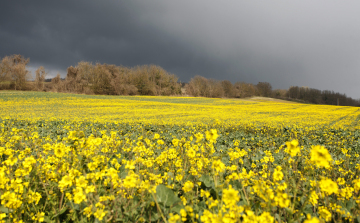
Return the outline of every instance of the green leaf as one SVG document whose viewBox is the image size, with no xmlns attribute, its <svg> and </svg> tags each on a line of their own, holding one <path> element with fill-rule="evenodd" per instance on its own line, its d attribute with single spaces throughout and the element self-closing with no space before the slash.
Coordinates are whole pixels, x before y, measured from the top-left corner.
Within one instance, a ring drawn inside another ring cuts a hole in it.
<svg viewBox="0 0 360 223">
<path fill-rule="evenodd" d="M 161 203 L 166 206 L 170 206 L 173 205 L 178 202 L 182 200 L 181 199 L 177 197 L 173 191 L 169 188 L 168 188 L 164 185 L 158 185 L 156 189 L 156 194 L 157 202 Z"/>
<path fill-rule="evenodd" d="M 211 176 L 207 175 L 202 175 L 199 180 L 201 181 L 199 182 L 205 183 L 203 184 L 207 187 L 214 187 L 214 185 L 213 178 Z"/>
<path fill-rule="evenodd" d="M 44 222 L 49 223 L 51 223 L 52 222 L 48 216 L 44 216 Z"/>
<path fill-rule="evenodd" d="M 281 222 L 281 219 L 279 214 L 275 214 L 275 219 L 279 222 Z"/>
<path fill-rule="evenodd" d="M 3 206 L 0 207 L 0 212 L 7 213 L 11 212 L 10 211 L 9 209 Z"/>
<path fill-rule="evenodd" d="M 200 202 L 199 202 L 197 206 L 194 207 L 194 211 L 196 209 L 199 209 L 197 211 L 203 210 L 206 209 L 207 206 L 204 200 Z"/>
<path fill-rule="evenodd" d="M 63 207 L 60 211 L 60 212 L 53 216 L 52 218 L 55 218 L 59 216 L 64 213 L 67 209 L 67 207 Z"/>
<path fill-rule="evenodd" d="M 313 205 L 309 204 L 305 206 L 304 211 L 305 214 L 313 214 L 313 211 L 312 206 Z"/>
<path fill-rule="evenodd" d="M 179 204 L 171 208 L 171 211 L 173 211 L 179 214 L 180 214 L 180 210 L 186 208 L 181 204 Z"/>
<path fill-rule="evenodd" d="M 122 165 L 119 169 L 120 174 L 119 172 L 119 174 L 121 179 L 125 179 L 128 173 L 129 172 L 125 169 L 125 165 Z"/>
<path fill-rule="evenodd" d="M 160 217 L 161 216 L 157 213 L 153 213 L 151 216 L 150 222 L 151 221 L 157 221 Z"/>
<path fill-rule="evenodd" d="M 348 211 L 352 211 L 350 210 L 353 209 L 355 206 L 355 202 L 352 198 L 349 202 L 348 200 L 346 207 Z"/>
<path fill-rule="evenodd" d="M 300 201 L 302 205 L 303 205 L 306 200 L 306 197 L 302 196 L 304 197 L 301 197 Z"/>
<path fill-rule="evenodd" d="M 79 205 L 74 203 L 70 201 L 65 204 L 75 210 L 80 210 L 80 209 Z"/>
</svg>

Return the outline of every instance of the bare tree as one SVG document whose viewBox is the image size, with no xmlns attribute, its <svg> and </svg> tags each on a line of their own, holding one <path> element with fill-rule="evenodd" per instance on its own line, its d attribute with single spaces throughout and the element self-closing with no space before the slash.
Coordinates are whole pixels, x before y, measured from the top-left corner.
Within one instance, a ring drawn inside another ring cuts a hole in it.
<svg viewBox="0 0 360 223">
<path fill-rule="evenodd" d="M 29 78 L 31 74 L 30 73 L 26 68 L 26 65 L 24 64 L 17 64 L 13 67 L 12 80 L 13 81 L 15 86 L 15 90 L 25 90 L 27 87 L 27 81 Z"/>
<path fill-rule="evenodd" d="M 231 82 L 227 80 L 225 80 L 221 82 L 222 88 L 223 86 L 224 95 L 225 97 L 230 98 L 234 97 L 234 88 Z"/>
<path fill-rule="evenodd" d="M 10 81 L 11 77 L 11 71 L 12 61 L 10 57 L 9 56 L 5 56 L 7 57 L 2 58 L 0 65 L 0 82 Z"/>
<path fill-rule="evenodd" d="M 56 77 L 55 77 L 51 80 L 52 90 L 56 91 L 57 92 L 61 92 L 63 87 L 63 84 L 62 83 L 60 74 L 58 73 Z"/>
<path fill-rule="evenodd" d="M 45 73 L 45 68 L 42 66 L 40 66 L 35 72 L 35 86 L 36 90 L 40 91 L 44 90 L 44 82 L 47 75 L 46 71 Z"/>
<path fill-rule="evenodd" d="M 285 98 L 287 93 L 287 90 L 283 89 L 275 89 L 277 90 L 273 90 L 272 97 L 279 98 Z"/>
<path fill-rule="evenodd" d="M 186 91 L 187 94 L 197 97 L 197 96 L 208 97 L 210 96 L 207 94 L 208 90 L 208 83 L 207 85 L 208 80 L 207 78 L 197 75 L 195 77 L 191 79 L 187 86 Z"/>
<path fill-rule="evenodd" d="M 269 97 L 271 96 L 272 92 L 272 87 L 270 83 L 266 82 L 259 82 L 256 86 L 260 95 L 260 96 Z"/>
<path fill-rule="evenodd" d="M 31 73 L 27 70 L 26 66 L 29 62 L 29 59 L 25 59 L 23 56 L 19 55 L 11 55 L 13 56 L 8 56 L 4 57 L 1 61 L 0 68 L 0 82 L 6 81 L 10 81 L 12 86 L 16 90 L 23 90 L 27 88 L 27 83 L 26 83 L 29 78 L 31 78 Z"/>
<path fill-rule="evenodd" d="M 254 96 L 258 94 L 257 89 L 253 84 L 242 82 L 236 82 L 234 85 L 235 97 L 240 98 L 250 97 Z"/>
<path fill-rule="evenodd" d="M 224 90 L 221 82 L 217 80 L 212 79 L 208 79 L 204 77 L 198 75 L 193 78 L 190 81 L 186 86 L 186 93 L 189 95 L 195 96 L 210 97 L 223 97 L 224 95 Z"/>
</svg>

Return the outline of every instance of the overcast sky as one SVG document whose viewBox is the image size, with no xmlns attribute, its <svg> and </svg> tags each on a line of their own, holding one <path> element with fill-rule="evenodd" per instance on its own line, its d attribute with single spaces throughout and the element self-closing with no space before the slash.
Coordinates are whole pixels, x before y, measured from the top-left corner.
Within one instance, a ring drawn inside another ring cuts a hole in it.
<svg viewBox="0 0 360 223">
<path fill-rule="evenodd" d="M 356 0 L 341 1 L 337 0 L 236 0 L 232 1 L 190 0 L 173 1 L 165 0 L 140 1 L 134 0 L 76 0 L 46 1 L 24 0 L 22 1 L 2 1 L 0 8 L 0 57 L 15 54 L 21 54 L 30 59 L 30 70 L 34 71 L 39 66 L 44 66 L 52 78 L 58 72 L 65 78 L 67 66 L 74 66 L 81 61 L 88 61 L 128 66 L 129 67 L 146 64 L 155 64 L 178 76 L 182 82 L 187 82 L 196 75 L 222 80 L 226 79 L 232 82 L 242 81 L 256 84 L 260 81 L 269 83 L 275 88 L 286 89 L 293 85 L 332 90 L 342 93 L 354 98 L 360 98 L 360 1 Z"/>
</svg>

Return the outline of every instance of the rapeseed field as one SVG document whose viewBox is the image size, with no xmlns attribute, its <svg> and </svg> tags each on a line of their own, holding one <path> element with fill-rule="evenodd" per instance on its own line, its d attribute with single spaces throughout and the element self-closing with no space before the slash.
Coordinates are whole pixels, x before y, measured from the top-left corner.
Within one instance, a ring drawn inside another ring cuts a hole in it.
<svg viewBox="0 0 360 223">
<path fill-rule="evenodd" d="M 360 167 L 359 158 L 360 136 L 360 109 L 355 107 L 330 106 L 290 103 L 182 97 L 108 96 L 96 96 L 31 92 L 0 92 L 0 201 L 0 222 L 202 222 L 206 223 L 255 222 L 360 222 Z"/>
</svg>

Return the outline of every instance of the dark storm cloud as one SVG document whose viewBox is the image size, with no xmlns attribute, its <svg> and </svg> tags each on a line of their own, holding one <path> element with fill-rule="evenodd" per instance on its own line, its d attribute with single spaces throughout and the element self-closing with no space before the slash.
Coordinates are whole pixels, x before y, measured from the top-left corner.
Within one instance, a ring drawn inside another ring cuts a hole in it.
<svg viewBox="0 0 360 223">
<path fill-rule="evenodd" d="M 320 89 L 329 89 L 345 93 L 353 98 L 359 98 L 360 68 L 360 16 L 358 12 L 360 2 L 356 1 L 301 0 L 297 1 L 280 0 L 274 1 L 176 1 L 157 0 L 153 1 L 84 1 L 27 1 L 2 1 L 0 8 L 0 57 L 12 54 L 21 54 L 30 58 L 32 70 L 41 65 L 50 70 L 52 75 L 59 71 L 64 75 L 67 67 L 76 64 L 81 60 L 129 66 L 145 64 L 156 64 L 175 74 L 183 81 L 188 81 L 196 74 L 215 79 L 227 79 L 233 82 L 240 81 L 255 83 L 262 81 L 270 82 L 274 88 L 287 88 L 292 85 L 307 86 Z"/>
</svg>

